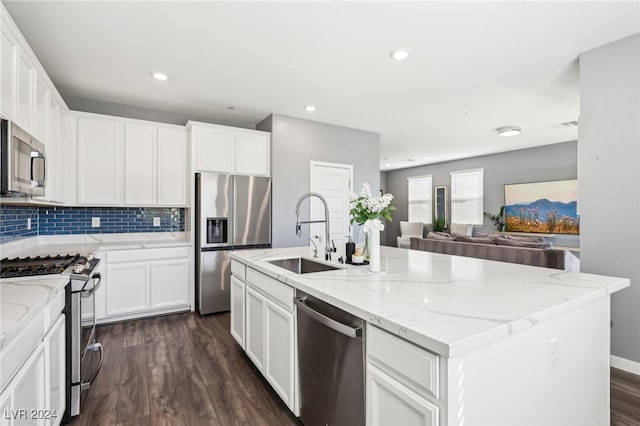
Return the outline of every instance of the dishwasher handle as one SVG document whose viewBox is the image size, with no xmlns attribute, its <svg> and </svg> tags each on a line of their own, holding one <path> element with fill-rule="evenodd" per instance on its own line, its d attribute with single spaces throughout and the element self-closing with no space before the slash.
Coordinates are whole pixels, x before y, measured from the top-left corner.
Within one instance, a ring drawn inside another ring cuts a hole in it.
<svg viewBox="0 0 640 426">
<path fill-rule="evenodd" d="M 322 324 L 338 332 L 351 338 L 356 338 L 362 336 L 362 326 L 354 327 L 344 324 L 329 317 L 315 310 L 306 304 L 306 297 L 298 297 L 294 299 L 296 306 L 313 319 Z"/>
</svg>

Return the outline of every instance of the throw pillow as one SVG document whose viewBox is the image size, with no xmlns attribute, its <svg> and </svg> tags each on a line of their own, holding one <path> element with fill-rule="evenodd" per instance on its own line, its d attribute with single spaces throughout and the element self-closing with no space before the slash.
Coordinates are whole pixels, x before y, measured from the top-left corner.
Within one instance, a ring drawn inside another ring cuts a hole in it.
<svg viewBox="0 0 640 426">
<path fill-rule="evenodd" d="M 432 231 L 428 233 L 426 238 L 428 239 L 441 240 L 446 240 L 453 241 L 454 239 L 452 236 L 446 233 L 442 232 L 434 232 Z"/>
<path fill-rule="evenodd" d="M 457 234 L 453 237 L 455 237 L 455 241 L 484 244 L 495 244 L 493 240 L 493 239 L 488 238 L 484 237 L 470 237 L 465 235 L 459 234 Z"/>
<path fill-rule="evenodd" d="M 500 245 L 516 247 L 520 247 L 541 249 L 545 249 L 551 247 L 550 243 L 533 242 L 523 241 L 517 239 L 505 238 L 507 239 L 499 238 L 494 239 L 495 244 Z"/>
</svg>

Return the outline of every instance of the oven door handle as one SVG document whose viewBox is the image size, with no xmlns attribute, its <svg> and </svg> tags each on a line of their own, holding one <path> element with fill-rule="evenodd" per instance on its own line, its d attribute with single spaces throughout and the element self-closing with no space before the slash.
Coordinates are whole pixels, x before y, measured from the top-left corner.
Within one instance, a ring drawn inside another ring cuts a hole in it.
<svg viewBox="0 0 640 426">
<path fill-rule="evenodd" d="M 98 280 L 90 290 L 86 290 L 81 292 L 81 297 L 83 298 L 87 298 L 93 295 L 97 290 L 100 287 L 102 280 L 101 274 L 98 272 L 93 275 L 92 279 L 95 281 L 96 279 Z"/>
</svg>

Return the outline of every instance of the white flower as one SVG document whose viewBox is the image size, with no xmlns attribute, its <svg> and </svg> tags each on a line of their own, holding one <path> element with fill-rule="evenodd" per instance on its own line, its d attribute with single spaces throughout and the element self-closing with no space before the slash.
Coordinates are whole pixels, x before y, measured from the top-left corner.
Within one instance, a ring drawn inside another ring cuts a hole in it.
<svg viewBox="0 0 640 426">
<path fill-rule="evenodd" d="M 366 198 L 370 198 L 371 196 L 370 186 L 365 182 L 362 187 L 361 194 L 361 196 Z"/>
<path fill-rule="evenodd" d="M 352 203 L 356 201 L 359 198 L 358 195 L 352 192 L 349 195 L 349 199 L 350 203 Z"/>
</svg>

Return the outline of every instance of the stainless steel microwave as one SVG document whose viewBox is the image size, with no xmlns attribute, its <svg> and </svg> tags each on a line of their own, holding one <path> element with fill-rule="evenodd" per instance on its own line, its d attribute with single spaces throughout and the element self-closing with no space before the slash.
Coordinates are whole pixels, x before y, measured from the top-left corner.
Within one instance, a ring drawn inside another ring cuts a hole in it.
<svg viewBox="0 0 640 426">
<path fill-rule="evenodd" d="M 42 143 L 11 121 L 2 119 L 0 126 L 1 148 L 1 194 L 7 196 L 15 196 L 24 194 L 35 195 L 45 195 L 46 177 L 46 164 L 45 147 Z"/>
</svg>

